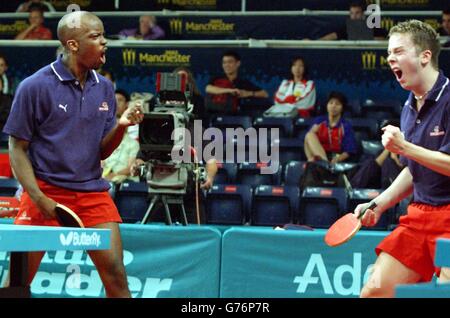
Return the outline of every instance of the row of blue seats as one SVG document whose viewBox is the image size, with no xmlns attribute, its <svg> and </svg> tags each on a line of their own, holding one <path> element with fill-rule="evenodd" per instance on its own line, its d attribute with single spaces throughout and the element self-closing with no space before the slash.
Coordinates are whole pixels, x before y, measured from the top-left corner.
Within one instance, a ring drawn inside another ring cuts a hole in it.
<svg viewBox="0 0 450 318">
<path fill-rule="evenodd" d="M 306 157 L 304 149 L 304 140 L 297 138 L 287 138 L 283 137 L 269 141 L 262 140 L 258 137 L 254 139 L 246 138 L 247 139 L 226 136 L 224 143 L 224 157 L 226 162 L 259 162 L 263 160 L 265 156 L 270 156 L 270 161 L 276 161 L 285 166 L 290 161 L 305 161 Z M 357 151 L 349 160 L 355 162 L 359 162 L 369 157 L 375 157 L 384 149 L 380 140 L 360 140 L 356 137 L 356 143 Z M 278 149 L 278 158 L 274 156 L 274 149 Z"/>
<path fill-rule="evenodd" d="M 275 185 L 298 186 L 304 173 L 306 166 L 306 161 L 300 161 L 292 160 L 287 162 L 287 164 L 278 166 L 278 170 L 273 174 L 265 174 L 261 173 L 261 168 L 267 165 L 260 163 L 242 163 L 238 164 L 232 163 L 218 163 L 218 171 L 215 178 L 215 184 L 244 184 L 252 186 L 255 186 L 263 184 L 268 185 Z M 333 167 L 336 172 L 345 172 L 354 168 L 358 164 L 354 163 L 336 163 Z"/>
<path fill-rule="evenodd" d="M 279 118 L 258 116 L 254 118 L 250 116 L 234 116 L 230 115 L 222 116 L 221 115 L 212 118 L 208 126 L 217 128 L 226 133 L 226 128 L 242 128 L 245 130 L 251 127 L 256 129 L 263 128 L 279 128 L 279 137 L 284 138 L 295 138 L 303 140 L 312 123 L 313 125 L 314 118 L 298 118 L 294 120 L 290 118 Z M 355 137 L 357 140 L 368 139 L 379 139 L 381 124 L 386 120 L 398 119 L 399 117 L 386 116 L 379 120 L 374 117 L 345 117 L 351 124 L 355 133 Z M 267 138 L 271 138 L 269 134 Z"/>
<path fill-rule="evenodd" d="M 228 184 L 216 184 L 211 189 L 201 195 L 204 196 L 206 212 L 206 222 L 212 224 L 241 225 L 245 224 L 265 226 L 272 226 L 293 223 L 303 224 L 318 228 L 327 228 L 347 211 L 353 211 L 357 204 L 369 201 L 380 193 L 381 189 L 353 189 L 349 191 L 343 188 L 306 187 L 302 192 L 297 185 L 285 185 L 281 186 L 269 185 Z M 148 188 L 146 182 L 125 182 L 118 186 L 112 185 L 110 192 L 125 222 L 135 223 L 142 220 L 149 204 Z M 387 229 L 397 222 L 398 215 L 403 214 L 405 207 L 404 203 L 386 213 L 374 229 Z M 15 196 L 20 183 L 15 179 L 0 179 L 0 196 Z"/>
<path fill-rule="evenodd" d="M 316 228 L 327 228 L 346 212 L 353 211 L 357 204 L 369 201 L 380 193 L 381 189 L 353 189 L 349 191 L 343 188 L 306 187 L 302 192 L 297 186 L 285 186 L 259 185 L 254 187 L 243 184 L 216 184 L 204 194 L 206 214 L 206 223 L 210 224 L 233 225 L 242 225 L 273 226 L 291 223 L 303 224 Z M 115 193 L 115 201 L 124 221 L 133 223 L 141 221 L 149 205 L 149 197 L 146 183 L 131 183 L 125 182 Z M 400 210 L 396 208 L 385 213 L 380 221 L 374 229 L 386 230 L 397 223 L 397 218 Z"/>
<path fill-rule="evenodd" d="M 344 114 L 347 119 L 352 120 L 353 117 L 357 119 L 355 124 L 358 124 L 359 119 L 369 119 L 370 128 L 376 130 L 381 123 L 387 119 L 399 119 L 402 109 L 402 104 L 399 100 L 376 98 L 369 98 L 362 101 L 355 99 L 349 101 Z M 271 101 L 264 102 L 258 101 L 256 104 L 254 100 L 242 102 L 245 103 L 240 106 L 238 114 L 241 116 L 250 117 L 250 120 L 244 119 L 238 123 L 242 127 L 258 126 L 262 124 L 257 118 L 262 117 L 264 111 L 272 104 Z M 294 136 L 298 133 L 297 131 L 303 127 L 305 123 L 309 123 L 308 121 L 304 122 L 302 120 L 293 123 L 293 126 L 287 124 L 283 127 L 286 134 L 286 136 Z M 316 114 L 326 114 L 326 104 L 318 104 L 316 108 Z M 216 113 L 216 116 L 223 117 L 222 115 L 228 115 L 225 113 L 221 114 L 211 111 L 212 113 Z M 206 103 L 208 108 L 208 98 L 206 98 Z M 236 123 L 230 122 L 232 125 Z"/>
</svg>

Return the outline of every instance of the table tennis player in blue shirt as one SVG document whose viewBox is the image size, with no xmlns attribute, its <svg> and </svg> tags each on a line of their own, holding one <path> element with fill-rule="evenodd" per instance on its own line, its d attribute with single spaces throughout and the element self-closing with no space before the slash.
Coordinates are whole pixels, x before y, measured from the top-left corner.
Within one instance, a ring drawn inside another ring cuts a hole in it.
<svg viewBox="0 0 450 318">
<path fill-rule="evenodd" d="M 127 127 L 142 122 L 142 109 L 140 105 L 130 108 L 116 121 L 115 116 L 116 106 L 113 86 L 109 81 L 94 71 L 106 62 L 106 42 L 102 21 L 92 13 L 81 11 L 75 11 L 62 17 L 58 24 L 58 37 L 64 48 L 63 54 L 55 61 L 24 80 L 18 88 L 8 120 L 3 131 L 10 135 L 9 148 L 11 164 L 17 178 L 24 188 L 20 209 L 15 224 L 32 225 L 59 226 L 58 222 L 55 218 L 55 208 L 57 203 L 63 204 L 75 211 L 86 227 L 111 228 L 111 246 L 109 250 L 88 252 L 98 271 L 104 285 L 107 297 L 130 297 L 123 259 L 122 244 L 118 224 L 122 220 L 108 192 L 109 184 L 102 179 L 100 161 L 108 157 L 120 143 Z M 36 273 L 45 252 L 31 252 L 29 256 L 29 284 Z"/>
<path fill-rule="evenodd" d="M 376 249 L 378 256 L 373 272 L 361 292 L 361 297 L 394 297 L 396 285 L 430 281 L 436 272 L 440 281 L 450 281 L 450 274 L 448 269 L 435 268 L 434 258 L 437 237 L 450 237 L 450 94 L 449 79 L 438 69 L 438 59 L 440 48 L 438 36 L 431 26 L 418 20 L 413 20 L 400 23 L 390 30 L 390 35 L 387 60 L 397 80 L 403 88 L 411 92 L 402 112 L 400 128 L 390 125 L 383 128 L 382 143 L 386 149 L 401 156 L 403 163 L 407 165 L 388 189 L 373 200 L 378 206 L 363 215 L 361 224 L 371 226 L 377 223 L 382 213 L 413 193 L 412 203 L 408 207 L 407 215 L 401 217 L 398 227 L 379 244 Z M 361 204 L 354 210 L 357 215 L 367 204 Z"/>
</svg>

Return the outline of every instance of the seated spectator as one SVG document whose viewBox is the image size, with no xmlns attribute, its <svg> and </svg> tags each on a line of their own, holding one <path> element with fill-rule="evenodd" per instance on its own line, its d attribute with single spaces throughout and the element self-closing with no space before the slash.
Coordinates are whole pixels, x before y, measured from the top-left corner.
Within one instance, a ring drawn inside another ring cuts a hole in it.
<svg viewBox="0 0 450 318">
<path fill-rule="evenodd" d="M 5 95 L 12 94 L 13 90 L 12 89 L 12 83 L 11 79 L 7 76 L 6 72 L 8 68 L 8 65 L 6 57 L 4 55 L 0 54 L 0 78 L 2 87 L 0 91 L 1 92 Z"/>
<path fill-rule="evenodd" d="M 115 183 L 120 183 L 127 179 L 138 181 L 138 178 L 131 176 L 130 170 L 133 163 L 139 150 L 139 144 L 137 140 L 131 137 L 128 131 L 133 126 L 129 126 L 126 133 L 125 133 L 121 142 L 112 154 L 106 159 L 102 161 L 103 173 L 104 178 Z M 128 107 L 129 96 L 126 91 L 118 89 L 116 92 L 116 100 L 117 106 L 116 117 L 119 118 Z"/>
<path fill-rule="evenodd" d="M 450 47 L 450 7 L 442 11 L 442 19 L 441 26 L 437 31 L 439 34 L 441 38 L 443 43 L 443 47 Z"/>
<path fill-rule="evenodd" d="M 342 93 L 336 92 L 331 92 L 327 101 L 327 115 L 316 117 L 308 133 L 306 134 L 304 143 L 305 153 L 308 161 L 312 161 L 321 160 L 329 162 L 333 164 L 347 160 L 351 155 L 356 153 L 357 149 L 356 143 L 353 131 L 350 123 L 343 118 L 343 114 L 347 103 L 347 99 Z"/>
<path fill-rule="evenodd" d="M 293 59 L 291 66 L 291 79 L 287 79 L 283 80 L 275 95 L 275 105 L 292 105 L 296 107 L 300 117 L 310 117 L 312 111 L 313 111 L 316 101 L 316 92 L 314 82 L 308 79 L 308 74 L 304 59 L 300 57 L 297 57 Z"/>
<path fill-rule="evenodd" d="M 357 1 L 351 3 L 349 7 L 349 17 L 347 18 L 345 26 L 344 26 L 338 30 L 325 35 L 317 40 L 385 40 L 387 33 L 384 29 L 378 28 L 370 29 L 366 24 L 366 17 L 364 13 L 365 9 L 364 5 L 361 2 Z M 349 36 L 349 31 L 351 32 L 351 27 L 361 29 L 360 35 Z M 365 22 L 363 23 L 358 23 L 357 21 Z M 363 38 L 367 36 L 367 32 L 369 38 Z M 354 26 L 351 24 L 355 24 Z"/>
<path fill-rule="evenodd" d="M 230 112 L 235 113 L 238 111 L 239 99 L 246 98 L 267 98 L 268 96 L 267 92 L 247 80 L 240 78 L 238 73 L 241 62 L 239 54 L 233 51 L 227 51 L 222 56 L 222 66 L 225 76 L 219 76 L 212 79 L 206 87 L 206 91 L 209 95 L 213 104 L 224 105 L 226 104 L 228 99 L 231 98 L 231 110 L 223 109 L 224 112 Z"/>
<path fill-rule="evenodd" d="M 119 32 L 119 38 L 122 39 L 149 40 L 153 40 L 165 38 L 165 32 L 161 27 L 156 24 L 156 18 L 153 16 L 146 15 L 144 16 L 140 16 L 139 21 L 139 28 L 125 29 Z"/>
<path fill-rule="evenodd" d="M 191 101 L 194 107 L 193 109 L 194 119 L 203 119 L 205 115 L 205 111 L 204 98 L 198 88 L 197 84 L 193 75 L 189 68 L 181 66 L 175 69 L 172 73 L 185 74 L 187 77 L 187 81 L 191 88 L 192 94 Z"/>
<path fill-rule="evenodd" d="M 440 36 L 450 36 L 450 7 L 442 11 L 442 18 L 441 27 L 438 28 L 437 32 L 438 32 Z"/>
<path fill-rule="evenodd" d="M 39 7 L 34 6 L 30 9 L 29 18 L 29 27 L 24 30 L 17 35 L 15 39 L 18 40 L 52 40 L 52 32 L 47 28 L 43 25 L 44 21 L 44 11 Z"/>
<path fill-rule="evenodd" d="M 404 167 L 402 163 L 401 163 L 397 154 L 389 152 L 389 151 L 385 149 L 375 158 L 371 158 L 366 160 L 357 166 L 356 172 L 354 169 L 348 173 L 350 183 L 353 188 L 362 188 L 385 189 L 392 183 Z"/>
<path fill-rule="evenodd" d="M 117 104 L 117 108 L 124 109 L 128 108 L 129 102 L 130 104 L 130 99 L 131 99 L 129 95 L 125 90 L 121 89 L 116 89 L 115 92 L 115 96 Z M 138 141 L 139 137 L 139 125 L 132 125 L 134 126 L 129 126 L 127 130 L 127 134 L 133 139 Z"/>
<path fill-rule="evenodd" d="M 16 11 L 17 12 L 29 12 L 32 7 L 39 6 L 45 11 L 54 12 L 56 11 L 52 4 L 51 3 L 47 1 L 37 0 L 29 0 L 19 5 L 19 6 Z"/>
</svg>

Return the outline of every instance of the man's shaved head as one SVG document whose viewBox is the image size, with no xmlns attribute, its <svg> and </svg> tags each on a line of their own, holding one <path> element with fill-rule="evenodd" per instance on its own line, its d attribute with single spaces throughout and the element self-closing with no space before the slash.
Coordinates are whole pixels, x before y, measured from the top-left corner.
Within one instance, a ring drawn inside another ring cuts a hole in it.
<svg viewBox="0 0 450 318">
<path fill-rule="evenodd" d="M 62 53 L 62 59 L 69 65 L 77 65 L 77 68 L 81 68 L 85 70 L 97 69 L 106 63 L 106 47 L 107 41 L 104 35 L 104 27 L 102 22 L 95 14 L 85 11 L 74 11 L 63 16 L 58 24 L 57 33 L 59 39 L 64 49 Z"/>
<path fill-rule="evenodd" d="M 89 12 L 85 11 L 74 11 L 63 16 L 59 22 L 57 28 L 57 35 L 59 39 L 63 46 L 66 46 L 68 40 L 74 40 L 78 41 L 81 35 L 85 33 L 90 30 L 90 26 L 94 23 L 99 22 L 101 23 L 101 20 L 95 15 Z"/>
</svg>

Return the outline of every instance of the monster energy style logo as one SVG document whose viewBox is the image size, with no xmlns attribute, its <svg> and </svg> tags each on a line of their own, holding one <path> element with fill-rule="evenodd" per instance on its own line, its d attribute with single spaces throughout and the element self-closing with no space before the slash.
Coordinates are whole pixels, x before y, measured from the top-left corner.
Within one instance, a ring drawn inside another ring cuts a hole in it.
<svg viewBox="0 0 450 318">
<path fill-rule="evenodd" d="M 394 20 L 391 18 L 383 18 L 381 21 L 381 27 L 386 30 L 389 31 L 394 25 Z"/>
<path fill-rule="evenodd" d="M 128 66 L 135 65 L 136 61 L 136 51 L 133 49 L 123 49 L 122 52 L 123 62 L 124 66 Z"/>
<path fill-rule="evenodd" d="M 183 28 L 183 23 L 182 19 L 171 19 L 169 23 L 170 25 L 170 29 L 172 34 L 182 34 Z"/>
<path fill-rule="evenodd" d="M 370 52 L 366 51 L 361 54 L 362 64 L 364 70 L 374 70 L 376 67 L 376 60 L 377 56 L 375 52 Z"/>
</svg>

